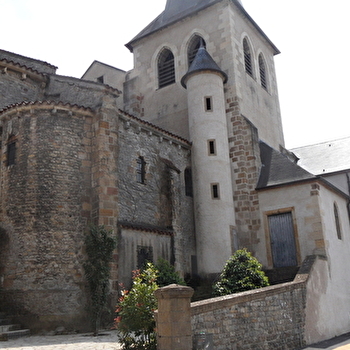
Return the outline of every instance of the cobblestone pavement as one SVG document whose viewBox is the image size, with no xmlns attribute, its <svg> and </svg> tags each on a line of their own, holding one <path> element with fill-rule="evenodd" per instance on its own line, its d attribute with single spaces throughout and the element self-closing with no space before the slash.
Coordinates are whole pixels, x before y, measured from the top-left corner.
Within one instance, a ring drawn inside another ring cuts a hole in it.
<svg viewBox="0 0 350 350">
<path fill-rule="evenodd" d="M 32 336 L 15 339 L 3 342 L 0 342 L 0 349 L 17 350 L 121 350 L 121 346 L 118 342 L 117 332 L 113 331 L 107 331 L 98 337 L 94 337 L 89 334 L 62 335 L 50 336 Z M 348 333 L 330 340 L 304 348 L 304 350 L 350 350 L 350 333 Z"/>
<path fill-rule="evenodd" d="M 95 337 L 90 334 L 61 335 L 49 336 L 31 336 L 0 342 L 0 349 L 17 350 L 94 350 L 120 350 L 121 348 L 118 342 L 116 331 L 107 331 L 101 335 Z"/>
</svg>

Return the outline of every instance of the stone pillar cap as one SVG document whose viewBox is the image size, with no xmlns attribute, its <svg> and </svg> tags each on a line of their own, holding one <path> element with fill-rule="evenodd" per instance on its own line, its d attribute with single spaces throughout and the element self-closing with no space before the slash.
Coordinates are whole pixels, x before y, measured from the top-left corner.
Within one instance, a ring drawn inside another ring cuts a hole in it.
<svg viewBox="0 0 350 350">
<path fill-rule="evenodd" d="M 155 291 L 155 295 L 157 299 L 161 299 L 180 298 L 191 298 L 194 292 L 193 288 L 176 284 L 171 284 L 171 285 L 161 288 L 160 288 Z"/>
</svg>

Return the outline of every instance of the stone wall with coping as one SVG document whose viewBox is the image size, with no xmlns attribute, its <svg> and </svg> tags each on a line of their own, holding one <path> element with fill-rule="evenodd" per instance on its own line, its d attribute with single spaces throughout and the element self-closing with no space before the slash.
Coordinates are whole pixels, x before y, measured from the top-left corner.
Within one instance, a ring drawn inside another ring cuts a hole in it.
<svg viewBox="0 0 350 350">
<path fill-rule="evenodd" d="M 213 343 L 216 350 L 232 349 L 237 350 L 301 349 L 304 344 L 306 296 L 306 286 L 310 271 L 316 258 L 315 256 L 310 256 L 305 261 L 294 281 L 282 284 L 197 302 L 191 304 L 192 324 L 193 335 L 203 332 L 213 334 Z"/>
</svg>

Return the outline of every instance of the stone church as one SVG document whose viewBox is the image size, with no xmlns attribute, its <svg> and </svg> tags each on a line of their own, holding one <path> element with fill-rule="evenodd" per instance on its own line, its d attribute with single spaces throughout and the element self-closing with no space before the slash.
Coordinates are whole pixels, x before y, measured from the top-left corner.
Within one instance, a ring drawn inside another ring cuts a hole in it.
<svg viewBox="0 0 350 350">
<path fill-rule="evenodd" d="M 346 151 L 350 145 L 350 138 L 292 150 L 285 149 L 273 56 L 281 53 L 244 8 L 240 0 L 167 0 L 164 11 L 125 46 L 134 54 L 134 68 L 127 72 L 98 61 L 93 62 L 81 79 L 57 75 L 55 66 L 39 60 L 0 50 L 0 122 L 1 152 L 0 175 L 0 307 L 22 316 L 21 320 L 34 329 L 62 326 L 82 330 L 85 324 L 86 286 L 82 264 L 84 260 L 84 237 L 90 223 L 102 225 L 112 230 L 119 242 L 113 258 L 111 282 L 112 295 L 117 295 L 120 283 L 130 284 L 131 271 L 141 266 L 145 260 L 168 259 L 182 275 L 213 280 L 235 250 L 245 247 L 261 261 L 265 270 L 278 274 L 297 269 L 308 255 L 317 255 L 325 267 L 319 272 L 328 283 L 316 282 L 319 297 L 308 319 L 315 333 L 321 333 L 325 326 L 322 316 L 334 324 L 332 332 L 339 334 L 350 330 L 349 301 L 350 278 L 345 271 L 350 249 L 350 158 Z"/>
</svg>

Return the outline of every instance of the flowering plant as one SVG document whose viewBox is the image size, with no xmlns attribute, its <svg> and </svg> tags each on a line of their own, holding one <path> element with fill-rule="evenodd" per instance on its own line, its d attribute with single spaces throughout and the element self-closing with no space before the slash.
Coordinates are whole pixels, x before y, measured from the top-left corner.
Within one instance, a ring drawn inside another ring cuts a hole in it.
<svg viewBox="0 0 350 350">
<path fill-rule="evenodd" d="M 144 270 L 137 270 L 133 272 L 133 283 L 130 291 L 123 289 L 116 310 L 117 316 L 115 320 L 116 326 L 119 333 L 120 341 L 124 350 L 156 350 L 156 342 L 155 321 L 154 312 L 157 308 L 157 301 L 154 295 L 154 291 L 159 288 L 156 282 L 157 276 L 157 272 L 152 264 L 147 264 Z"/>
</svg>

